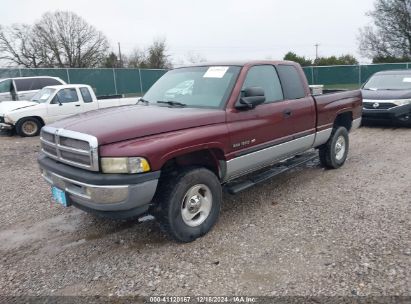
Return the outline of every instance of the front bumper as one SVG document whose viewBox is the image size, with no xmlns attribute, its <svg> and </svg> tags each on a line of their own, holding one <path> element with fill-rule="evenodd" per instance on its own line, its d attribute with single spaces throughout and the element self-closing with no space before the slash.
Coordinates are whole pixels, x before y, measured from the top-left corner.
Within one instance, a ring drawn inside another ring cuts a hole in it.
<svg viewBox="0 0 411 304">
<path fill-rule="evenodd" d="M 160 171 L 141 174 L 125 175 L 127 174 L 106 174 L 88 171 L 63 164 L 47 157 L 41 153 L 38 159 L 43 178 L 51 185 L 65 191 L 67 195 L 68 202 L 86 211 L 97 213 L 111 217 L 119 217 L 123 218 L 135 216 L 145 213 L 148 209 L 156 191 L 157 186 L 160 175 Z"/>
<path fill-rule="evenodd" d="M 397 106 L 387 109 L 363 109 L 363 118 L 367 120 L 368 119 L 372 120 L 373 119 L 377 120 L 381 119 L 392 120 L 399 120 L 408 116 L 411 116 L 411 104 L 407 104 L 409 105 Z"/>
<path fill-rule="evenodd" d="M 0 123 L 0 130 L 9 130 L 13 129 L 13 125 L 5 123 Z"/>
</svg>

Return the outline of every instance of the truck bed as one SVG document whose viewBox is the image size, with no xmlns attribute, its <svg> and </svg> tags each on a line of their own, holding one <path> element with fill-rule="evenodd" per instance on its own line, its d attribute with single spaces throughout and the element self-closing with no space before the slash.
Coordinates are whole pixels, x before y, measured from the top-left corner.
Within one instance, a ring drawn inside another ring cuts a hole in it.
<svg viewBox="0 0 411 304">
<path fill-rule="evenodd" d="M 317 111 L 317 128 L 321 130 L 330 127 L 334 121 L 335 117 L 340 113 L 344 112 L 348 110 L 353 111 L 352 115 L 352 119 L 356 119 L 361 117 L 361 109 L 362 99 L 361 90 L 353 90 L 351 91 L 343 91 L 313 96 L 316 103 Z"/>
</svg>

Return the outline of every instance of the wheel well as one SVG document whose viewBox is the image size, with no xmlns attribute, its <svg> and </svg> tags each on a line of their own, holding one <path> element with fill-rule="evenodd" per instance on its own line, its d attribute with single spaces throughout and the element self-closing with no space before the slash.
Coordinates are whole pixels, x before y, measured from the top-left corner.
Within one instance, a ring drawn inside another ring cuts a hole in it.
<svg viewBox="0 0 411 304">
<path fill-rule="evenodd" d="M 41 125 L 43 126 L 45 125 L 44 121 L 41 117 L 37 116 L 27 116 L 29 117 L 24 117 L 19 119 L 16 123 L 17 125 L 17 122 L 23 119 L 34 118 L 40 121 Z"/>
<path fill-rule="evenodd" d="M 208 150 L 203 150 L 192 152 L 186 154 L 180 155 L 167 161 L 162 167 L 162 173 L 169 173 L 173 172 L 178 171 L 182 168 L 193 166 L 199 166 L 204 167 L 208 169 L 214 173 L 219 179 L 223 175 L 222 171 L 226 169 L 221 167 L 221 162 L 224 158 L 224 154 L 222 150 L 218 149 L 206 149 Z"/>
<path fill-rule="evenodd" d="M 334 122 L 334 128 L 337 127 L 341 126 L 345 127 L 349 132 L 352 126 L 352 121 L 353 119 L 352 112 L 345 112 L 338 115 L 337 116 Z"/>
</svg>

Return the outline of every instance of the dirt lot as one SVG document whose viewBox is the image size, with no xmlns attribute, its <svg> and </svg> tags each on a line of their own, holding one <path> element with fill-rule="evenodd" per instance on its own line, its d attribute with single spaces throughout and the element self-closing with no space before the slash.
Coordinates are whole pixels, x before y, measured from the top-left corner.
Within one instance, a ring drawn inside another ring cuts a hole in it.
<svg viewBox="0 0 411 304">
<path fill-rule="evenodd" d="M 249 295 L 411 295 L 411 244 L 410 240 L 411 174 L 411 129 L 366 127 L 355 131 L 351 136 L 351 149 L 346 165 L 338 170 L 323 170 L 317 163 L 296 169 L 236 196 L 225 195 L 220 222 L 208 235 L 190 244 L 175 244 L 166 239 L 155 222 L 115 221 L 96 218 L 74 208 L 65 209 L 52 203 L 49 188 L 41 179 L 36 161 L 39 144 L 39 138 L 0 137 L 0 195 L 0 291 L 4 295 Z"/>
</svg>

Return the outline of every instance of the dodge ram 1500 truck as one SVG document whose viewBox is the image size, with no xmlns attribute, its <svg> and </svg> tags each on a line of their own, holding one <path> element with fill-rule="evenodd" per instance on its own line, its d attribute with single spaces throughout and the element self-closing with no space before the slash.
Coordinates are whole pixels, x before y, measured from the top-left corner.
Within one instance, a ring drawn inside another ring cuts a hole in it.
<svg viewBox="0 0 411 304">
<path fill-rule="evenodd" d="M 209 64 L 179 68 L 169 71 L 152 86 L 137 105 L 88 112 L 74 116 L 44 127 L 41 132 L 41 152 L 38 159 L 44 179 L 51 185 L 54 199 L 65 206 L 73 205 L 86 211 L 108 217 L 127 218 L 149 213 L 153 214 L 167 234 L 179 242 L 189 242 L 207 233 L 217 221 L 220 211 L 223 188 L 232 193 L 236 193 L 313 157 L 311 150 L 317 147 L 321 164 L 328 168 L 337 168 L 343 165 L 347 156 L 349 145 L 348 132 L 361 124 L 362 99 L 360 90 L 312 96 L 305 76 L 299 64 L 286 61 L 257 61 L 253 62 Z M 190 89 L 176 90 L 183 84 L 191 83 Z"/>
</svg>

